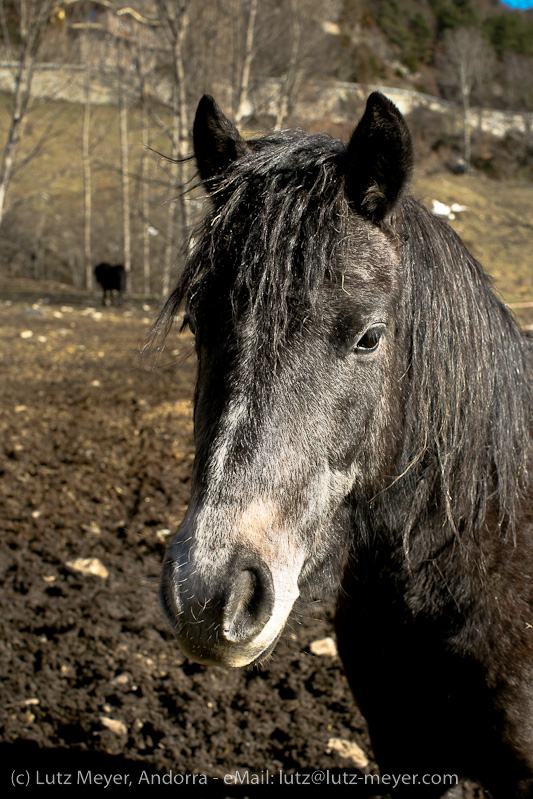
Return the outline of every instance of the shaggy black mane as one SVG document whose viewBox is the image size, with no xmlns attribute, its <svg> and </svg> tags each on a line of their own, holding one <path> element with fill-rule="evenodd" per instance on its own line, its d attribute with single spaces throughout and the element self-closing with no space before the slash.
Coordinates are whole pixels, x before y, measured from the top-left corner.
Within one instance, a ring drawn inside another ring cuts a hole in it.
<svg viewBox="0 0 533 799">
<path fill-rule="evenodd" d="M 404 452 L 400 473 L 404 473 L 403 489 L 412 503 L 405 530 L 406 540 L 433 492 L 437 491 L 446 513 L 447 520 L 456 536 L 466 542 L 481 535 L 489 508 L 496 508 L 498 523 L 503 534 L 515 534 L 516 515 L 529 479 L 527 473 L 531 419 L 531 384 L 532 348 L 511 314 L 494 292 L 489 278 L 449 225 L 409 197 L 400 209 L 398 223 L 405 243 L 402 252 L 405 286 L 405 317 L 411 333 L 410 375 L 411 381 L 410 397 L 406 404 Z"/>
</svg>

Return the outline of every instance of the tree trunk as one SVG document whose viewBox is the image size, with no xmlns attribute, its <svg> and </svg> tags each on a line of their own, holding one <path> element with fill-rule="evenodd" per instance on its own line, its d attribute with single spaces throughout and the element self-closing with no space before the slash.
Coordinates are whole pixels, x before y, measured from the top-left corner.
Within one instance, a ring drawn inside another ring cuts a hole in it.
<svg viewBox="0 0 533 799">
<path fill-rule="evenodd" d="M 30 99 L 36 52 L 47 25 L 52 0 L 41 0 L 33 18 L 30 14 L 25 2 L 21 2 L 18 7 L 19 17 L 18 31 L 20 42 L 19 54 L 14 56 L 18 63 L 14 78 L 13 102 L 10 123 L 0 168 L 0 227 L 4 216 L 6 197 L 14 169 L 16 152 L 22 133 Z M 1 5 L 2 19 L 2 28 L 5 37 L 8 30 L 4 5 L 3 1 Z M 9 41 L 4 41 L 5 46 L 9 45 Z"/>
<path fill-rule="evenodd" d="M 298 15 L 298 8 L 291 3 L 292 30 L 293 32 L 291 50 L 289 61 L 286 72 L 280 83 L 280 91 L 275 128 L 281 129 L 288 115 L 298 82 L 298 68 L 301 46 L 302 25 Z"/>
<path fill-rule="evenodd" d="M 126 291 L 131 294 L 132 287 L 131 266 L 131 213 L 130 190 L 129 161 L 128 118 L 128 110 L 125 92 L 121 88 L 119 100 L 120 132 L 121 166 L 123 205 L 123 241 L 124 265 L 126 273 Z"/>
<path fill-rule="evenodd" d="M 463 136 L 463 155 L 465 166 L 465 170 L 470 173 L 471 170 L 471 133 L 469 121 L 469 112 L 470 110 L 468 97 L 464 94 L 462 104 L 462 114 Z"/>
<path fill-rule="evenodd" d="M 151 287 L 150 236 L 149 209 L 150 211 L 150 197 L 148 148 L 149 133 L 145 97 L 143 91 L 141 100 L 142 104 L 141 113 L 142 135 L 143 148 L 141 157 L 142 201 L 143 231 L 143 291 L 146 296 L 150 295 Z"/>
<path fill-rule="evenodd" d="M 21 137 L 26 102 L 24 96 L 29 91 L 30 77 L 24 74 L 26 70 L 25 59 L 21 58 L 15 79 L 13 107 L 9 129 L 3 155 L 2 164 L 0 168 L 0 226 L 1 226 L 4 214 L 6 197 L 13 172 L 16 149 Z"/>
<path fill-rule="evenodd" d="M 181 127 L 179 110 L 180 102 L 178 96 L 178 86 L 174 85 L 173 92 L 174 96 L 173 121 L 173 142 L 174 158 L 170 165 L 170 184 L 171 196 L 168 203 L 167 214 L 167 228 L 164 266 L 162 284 L 162 291 L 163 299 L 169 295 L 171 275 L 176 256 L 176 221 L 178 200 L 183 206 L 183 197 L 177 198 L 180 183 L 179 144 L 179 140 Z M 180 221 L 185 222 L 184 213 Z"/>
<path fill-rule="evenodd" d="M 240 82 L 236 119 L 237 123 L 241 122 L 244 117 L 248 115 L 248 101 L 251 71 L 251 67 L 254 55 L 254 46 L 255 24 L 258 6 L 258 0 L 250 0 L 250 6 L 247 30 L 244 59 Z"/>
<path fill-rule="evenodd" d="M 158 0 L 159 17 L 164 21 L 167 36 L 171 45 L 173 60 L 172 66 L 173 72 L 172 143 L 172 161 L 170 171 L 170 195 L 167 217 L 167 235 L 162 283 L 162 292 L 164 297 L 169 293 L 171 276 L 177 253 L 176 240 L 185 241 L 189 225 L 189 215 L 184 193 L 187 176 L 185 159 L 187 155 L 189 124 L 186 97 L 186 73 L 184 61 L 184 43 L 189 24 L 188 0 L 183 0 L 175 15 L 171 14 L 168 1 Z"/>
<path fill-rule="evenodd" d="M 86 76 L 85 97 L 82 136 L 82 154 L 84 201 L 84 242 L 83 253 L 86 289 L 92 290 L 93 286 L 92 251 L 91 243 L 92 235 L 92 183 L 90 141 L 91 111 L 91 100 L 90 96 L 91 86 L 91 68 L 87 67 Z"/>
</svg>

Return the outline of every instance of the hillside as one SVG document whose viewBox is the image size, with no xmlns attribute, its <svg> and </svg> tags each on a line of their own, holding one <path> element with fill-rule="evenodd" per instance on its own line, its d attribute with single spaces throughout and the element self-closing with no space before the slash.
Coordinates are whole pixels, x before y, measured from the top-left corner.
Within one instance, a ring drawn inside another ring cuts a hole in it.
<svg viewBox="0 0 533 799">
<path fill-rule="evenodd" d="M 364 96 L 339 101 L 335 114 L 317 103 L 313 116 L 301 116 L 307 89 L 313 82 L 339 80 L 421 90 L 440 97 L 456 98 L 452 83 L 443 79 L 443 58 L 447 33 L 467 24 L 481 33 L 494 55 L 491 79 L 473 87 L 471 102 L 490 108 L 519 107 L 519 96 L 510 92 L 510 57 L 533 60 L 533 13 L 514 12 L 496 0 L 338 0 L 326 4 L 313 0 L 296 4 L 277 0 L 257 4 L 246 107 L 239 100 L 239 69 L 244 69 L 245 41 L 253 0 L 235 0 L 231 15 L 220 16 L 218 8 L 201 0 L 191 0 L 192 7 L 205 11 L 190 20 L 183 52 L 185 94 L 177 113 L 172 98 L 174 79 L 162 25 L 135 26 L 133 16 L 126 24 L 116 12 L 121 3 L 94 4 L 82 1 L 68 6 L 70 15 L 47 25 L 40 52 L 41 61 L 62 60 L 73 70 L 93 69 L 93 82 L 108 80 L 106 101 L 92 97 L 90 104 L 36 98 L 28 107 L 16 153 L 14 174 L 8 188 L 0 249 L 0 280 L 50 280 L 82 287 L 86 285 L 87 229 L 90 225 L 90 263 L 123 261 L 125 248 L 124 185 L 128 178 L 132 293 L 160 296 L 163 273 L 170 262 L 174 275 L 188 234 L 180 226 L 180 214 L 194 221 L 200 209 L 199 194 L 187 190 L 184 198 L 172 164 L 164 157 L 189 155 L 191 122 L 198 99 L 205 90 L 215 94 L 226 112 L 238 120 L 247 137 L 275 125 L 327 132 L 342 139 L 349 136 L 364 107 Z M 518 132 L 496 139 L 472 126 L 471 175 L 454 174 L 464 155 L 460 115 L 451 104 L 447 115 L 416 107 L 407 117 L 416 144 L 417 170 L 413 190 L 427 201 L 460 202 L 468 209 L 452 222 L 495 278 L 505 298 L 516 303 L 532 299 L 530 246 L 532 217 L 533 148 Z M 6 142 L 13 108 L 13 94 L 0 94 L 0 148 Z M 260 87 L 271 86 L 275 95 L 269 114 L 254 106 Z M 137 0 L 131 6 L 154 20 L 155 3 Z M 71 71 L 56 69 L 56 86 L 72 84 Z M 145 74 L 138 73 L 138 48 L 143 46 L 148 64 Z M 118 105 L 124 86 L 129 88 L 125 113 L 120 115 Z M 90 172 L 90 220 L 87 216 L 87 168 Z M 158 101 L 150 91 L 154 86 L 165 89 Z M 189 164 L 182 179 L 195 182 Z M 87 133 L 89 151 L 84 158 L 82 139 Z M 139 77 L 145 77 L 144 94 L 139 93 Z M 11 57 L 19 45 L 13 34 Z M 176 129 L 183 126 L 178 150 Z"/>
<path fill-rule="evenodd" d="M 340 61 L 336 75 L 339 79 L 360 82 L 380 80 L 395 85 L 404 85 L 437 95 L 447 91 L 441 73 L 441 61 L 447 32 L 463 27 L 479 30 L 497 55 L 496 78 L 484 96 L 490 98 L 492 106 L 505 106 L 506 101 L 501 84 L 504 79 L 506 58 L 512 54 L 533 57 L 533 11 L 520 11 L 512 9 L 498 0 L 375 0 L 344 0 L 335 27 L 328 29 L 337 36 L 341 52 Z"/>
</svg>

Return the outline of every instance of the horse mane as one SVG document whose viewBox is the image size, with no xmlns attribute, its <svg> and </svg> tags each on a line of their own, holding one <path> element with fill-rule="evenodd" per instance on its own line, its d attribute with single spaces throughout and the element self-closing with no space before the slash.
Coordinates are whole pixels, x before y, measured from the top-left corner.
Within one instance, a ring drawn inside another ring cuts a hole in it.
<svg viewBox="0 0 533 799">
<path fill-rule="evenodd" d="M 404 241 L 402 254 L 406 291 L 404 296 L 406 321 L 410 334 L 410 396 L 405 405 L 404 447 L 400 473 L 404 475 L 402 488 L 410 509 L 404 530 L 405 548 L 409 548 L 409 535 L 436 493 L 445 511 L 445 518 L 454 534 L 465 543 L 480 538 L 490 510 L 497 508 L 497 522 L 502 534 L 514 536 L 518 510 L 528 484 L 527 461 L 530 450 L 531 422 L 531 350 L 528 341 L 509 311 L 496 295 L 490 279 L 450 226 L 409 196 L 398 210 L 399 233 Z"/>
<path fill-rule="evenodd" d="M 498 523 L 503 533 L 513 535 L 521 492 L 527 484 L 527 458 L 530 435 L 531 390 L 527 339 L 492 289 L 489 279 L 449 225 L 429 212 L 410 196 L 402 198 L 385 230 L 401 243 L 405 290 L 403 311 L 408 362 L 402 456 L 398 471 L 380 498 L 381 506 L 388 504 L 394 517 L 392 496 L 402 491 L 408 512 L 404 528 L 405 549 L 409 549 L 409 535 L 436 501 L 444 508 L 446 525 L 463 541 L 478 537 L 490 509 L 497 507 Z M 342 164 L 347 146 L 324 135 L 309 136 L 296 130 L 248 142 L 251 151 L 231 165 L 214 189 L 212 207 L 198 233 L 182 274 L 154 326 L 153 341 L 163 341 L 178 310 L 183 304 L 191 318 L 212 314 L 218 297 L 229 294 L 235 314 L 248 313 L 257 325 L 256 347 L 265 342 L 274 351 L 288 325 L 290 304 L 296 297 L 295 307 L 312 307 L 317 291 L 327 277 L 333 278 L 334 251 L 343 245 L 349 211 L 342 178 Z"/>
</svg>

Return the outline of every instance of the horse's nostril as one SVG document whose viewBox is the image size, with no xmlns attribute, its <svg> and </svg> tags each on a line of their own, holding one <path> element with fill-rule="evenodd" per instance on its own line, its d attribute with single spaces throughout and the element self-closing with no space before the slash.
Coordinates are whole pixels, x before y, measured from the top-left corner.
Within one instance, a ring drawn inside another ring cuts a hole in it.
<svg viewBox="0 0 533 799">
<path fill-rule="evenodd" d="M 273 604 L 273 588 L 271 575 L 267 567 L 261 568 L 247 568 L 240 571 L 233 583 L 228 599 L 224 608 L 222 630 L 224 638 L 229 641 L 244 643 L 253 639 L 264 627 L 271 615 Z"/>
</svg>

